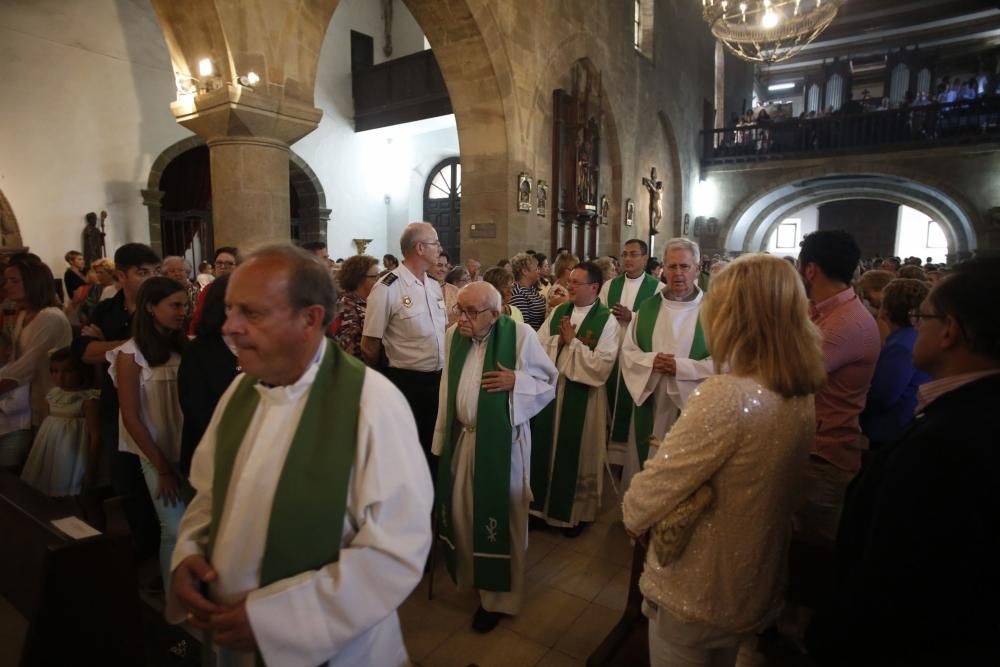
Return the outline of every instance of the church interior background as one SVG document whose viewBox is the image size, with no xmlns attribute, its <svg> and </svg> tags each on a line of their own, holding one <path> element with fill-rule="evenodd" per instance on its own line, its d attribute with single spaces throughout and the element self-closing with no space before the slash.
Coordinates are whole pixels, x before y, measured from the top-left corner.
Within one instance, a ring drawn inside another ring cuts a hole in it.
<svg viewBox="0 0 1000 667">
<path fill-rule="evenodd" d="M 849 0 L 828 33 L 784 64 L 756 65 L 737 58 L 712 37 L 697 0 L 486 0 L 0 0 L 0 253 L 28 249 L 61 271 L 65 251 L 80 248 L 85 213 L 105 210 L 108 249 L 133 240 L 198 261 L 220 245 L 248 248 L 273 239 L 326 240 L 331 258 L 399 252 L 399 233 L 410 220 L 434 223 L 454 264 L 474 257 L 489 266 L 529 247 L 549 254 L 564 245 L 588 256 L 617 254 L 623 240 L 691 236 L 711 255 L 760 251 L 795 256 L 802 236 L 817 229 L 847 228 L 857 235 L 865 255 L 931 256 L 936 261 L 1000 249 L 1000 131 L 994 87 L 991 111 L 965 127 L 901 139 L 879 135 L 824 151 L 820 140 L 783 142 L 779 129 L 747 142 L 730 121 L 761 105 L 777 117 L 841 108 L 853 100 L 879 100 L 892 115 L 907 91 L 927 92 L 943 77 L 975 78 L 982 72 L 991 88 L 1000 74 L 1000 9 L 989 1 L 896 2 Z M 581 665 L 624 610 L 631 554 L 611 504 L 599 529 L 572 546 L 542 539 L 529 555 L 544 604 L 489 640 L 521 661 L 478 664 Z M 447 597 L 441 607 L 416 606 L 403 616 L 418 627 L 420 664 L 468 664 L 476 650 L 462 637 Z M 647 181 L 654 167 L 663 186 L 660 234 L 651 237 Z M 557 551 L 568 559 L 561 565 L 547 559 Z M 441 623 L 420 625 L 428 612 Z"/>
</svg>

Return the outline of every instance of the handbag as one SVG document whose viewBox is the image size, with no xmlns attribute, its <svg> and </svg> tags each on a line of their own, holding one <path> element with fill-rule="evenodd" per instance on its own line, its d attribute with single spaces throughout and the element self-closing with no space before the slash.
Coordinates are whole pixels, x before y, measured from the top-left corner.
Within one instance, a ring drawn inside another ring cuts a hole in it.
<svg viewBox="0 0 1000 667">
<path fill-rule="evenodd" d="M 713 504 L 715 496 L 714 491 L 707 482 L 700 487 L 665 517 L 653 525 L 650 530 L 650 539 L 659 565 L 663 567 L 677 560 L 682 555 L 701 516 Z"/>
</svg>

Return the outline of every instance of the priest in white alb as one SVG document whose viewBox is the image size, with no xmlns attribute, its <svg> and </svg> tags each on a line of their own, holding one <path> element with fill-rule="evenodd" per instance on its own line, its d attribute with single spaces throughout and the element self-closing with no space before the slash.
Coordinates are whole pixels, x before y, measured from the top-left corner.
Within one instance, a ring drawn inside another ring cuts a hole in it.
<svg viewBox="0 0 1000 667">
<path fill-rule="evenodd" d="M 699 312 L 704 295 L 697 285 L 700 262 L 700 251 L 696 243 L 684 238 L 674 238 L 666 243 L 664 257 L 664 274 L 668 284 L 658 295 L 643 302 L 630 323 L 623 342 L 620 361 L 623 378 L 635 404 L 622 480 L 623 492 L 650 455 L 649 436 L 662 439 L 676 420 L 690 395 L 703 380 L 714 373 L 699 320 Z"/>
<path fill-rule="evenodd" d="M 601 268 L 590 262 L 583 262 L 571 271 L 569 287 L 570 300 L 555 308 L 538 331 L 540 341 L 559 371 L 556 400 L 536 417 L 532 426 L 533 449 L 531 471 L 532 513 L 551 526 L 563 528 L 566 536 L 577 536 L 585 524 L 595 520 L 599 511 L 607 444 L 607 382 L 618 354 L 617 323 L 611 312 L 598 298 L 602 277 Z"/>
<path fill-rule="evenodd" d="M 449 572 L 459 587 L 477 589 L 481 603 L 473 618 L 473 628 L 479 632 L 490 632 L 502 616 L 518 614 L 523 602 L 529 507 L 531 492 L 528 478 L 532 447 L 529 420 L 554 399 L 558 372 L 542 348 L 532 328 L 503 316 L 502 295 L 488 282 L 477 282 L 460 289 L 457 302 L 458 320 L 446 333 L 446 352 L 432 452 L 439 457 L 436 506 L 439 549 L 443 549 Z"/>
<path fill-rule="evenodd" d="M 631 239 L 625 242 L 622 253 L 623 274 L 605 282 L 599 295 L 600 300 L 610 309 L 618 324 L 618 344 L 621 349 L 628 326 L 642 302 L 658 293 L 663 286 L 657 279 L 645 271 L 648 259 L 648 245 L 640 239 Z M 619 363 L 616 364 L 607 384 L 611 432 L 608 447 L 608 462 L 623 467 L 628 449 L 630 427 L 634 405 L 623 380 Z"/>
<path fill-rule="evenodd" d="M 290 245 L 262 248 L 232 273 L 226 294 L 227 318 L 223 331 L 234 343 L 244 373 L 236 377 L 221 399 L 193 458 L 190 481 L 196 492 L 182 520 L 172 561 L 166 611 L 169 622 L 187 621 L 206 632 L 217 665 L 247 667 L 263 664 L 284 667 L 409 665 L 396 610 L 420 581 L 431 541 L 430 521 L 433 490 L 412 414 L 405 399 L 390 382 L 329 342 L 324 334 L 334 314 L 335 292 L 326 267 L 314 256 Z"/>
</svg>

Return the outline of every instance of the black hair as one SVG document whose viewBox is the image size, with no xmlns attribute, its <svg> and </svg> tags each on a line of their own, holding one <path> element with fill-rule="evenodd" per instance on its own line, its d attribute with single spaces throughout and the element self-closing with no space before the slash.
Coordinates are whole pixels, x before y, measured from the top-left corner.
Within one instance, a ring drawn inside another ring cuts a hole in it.
<svg viewBox="0 0 1000 667">
<path fill-rule="evenodd" d="M 961 264 L 937 284 L 930 294 L 929 299 L 938 314 L 951 316 L 958 322 L 963 342 L 970 352 L 1000 363 L 1000 310 L 988 305 L 994 302 L 996 286 L 1000 284 L 1000 257 L 974 259 Z"/>
<path fill-rule="evenodd" d="M 48 307 L 56 307 L 61 306 L 55 288 L 55 284 L 52 272 L 47 265 L 37 260 L 21 258 L 11 261 L 7 268 L 14 268 L 18 270 L 23 284 L 24 300 L 30 310 L 41 310 Z"/>
<path fill-rule="evenodd" d="M 303 249 L 314 253 L 321 250 L 327 249 L 327 243 L 323 241 L 313 241 L 311 242 L 302 243 L 301 246 Z"/>
<path fill-rule="evenodd" d="M 222 336 L 222 328 L 226 320 L 225 299 L 225 293 L 231 273 L 221 276 L 203 288 L 206 292 L 202 304 L 201 316 L 195 328 L 195 335 L 199 337 Z"/>
<path fill-rule="evenodd" d="M 584 270 L 587 274 L 589 283 L 603 284 L 603 271 L 595 262 L 585 261 L 576 265 L 572 270 Z"/>
<path fill-rule="evenodd" d="M 180 292 L 187 296 L 187 289 L 180 283 L 164 276 L 155 276 L 144 281 L 139 289 L 136 302 L 136 309 L 132 322 L 132 335 L 138 348 L 150 366 L 158 366 L 168 362 L 172 352 L 181 353 L 187 342 L 187 337 L 182 327 L 165 334 L 157 327 L 154 316 L 148 307 L 156 305 L 173 294 Z"/>
<path fill-rule="evenodd" d="M 53 351 L 49 356 L 50 365 L 53 362 L 68 362 L 76 373 L 79 381 L 79 389 L 92 387 L 94 383 L 94 366 L 83 361 L 81 353 L 77 352 L 74 346 L 67 346 Z"/>
<path fill-rule="evenodd" d="M 646 242 L 640 239 L 628 239 L 623 245 L 623 247 L 631 244 L 635 244 L 639 245 L 642 256 L 648 255 L 648 246 Z"/>
<path fill-rule="evenodd" d="M 850 285 L 861 256 L 861 251 L 853 237 L 847 232 L 843 230 L 821 230 L 806 235 L 800 245 L 799 262 L 802 267 L 809 263 L 815 263 L 829 279 Z"/>
<path fill-rule="evenodd" d="M 657 269 L 662 267 L 662 263 L 659 259 L 654 257 L 651 257 L 647 260 L 645 268 L 645 272 L 651 274 Z"/>
<path fill-rule="evenodd" d="M 228 246 L 224 246 L 216 249 L 214 255 L 214 260 L 218 259 L 219 255 L 224 253 L 229 254 L 233 256 L 234 260 L 238 260 L 238 250 L 236 247 Z"/>
<path fill-rule="evenodd" d="M 146 265 L 160 265 L 160 258 L 150 246 L 139 243 L 126 243 L 118 248 L 114 254 L 115 271 L 118 272 L 126 273 L 129 268 L 134 268 Z"/>
</svg>

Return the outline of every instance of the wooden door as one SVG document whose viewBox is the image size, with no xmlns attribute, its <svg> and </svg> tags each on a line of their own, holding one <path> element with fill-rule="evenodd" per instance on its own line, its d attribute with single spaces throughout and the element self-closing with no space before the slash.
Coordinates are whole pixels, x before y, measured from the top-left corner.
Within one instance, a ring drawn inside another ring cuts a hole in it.
<svg viewBox="0 0 1000 667">
<path fill-rule="evenodd" d="M 460 213 L 461 191 L 461 166 L 458 157 L 452 157 L 444 160 L 434 167 L 425 185 L 424 194 L 424 220 L 432 224 L 437 231 L 442 250 L 447 253 L 452 265 L 458 265 L 460 261 Z"/>
</svg>

